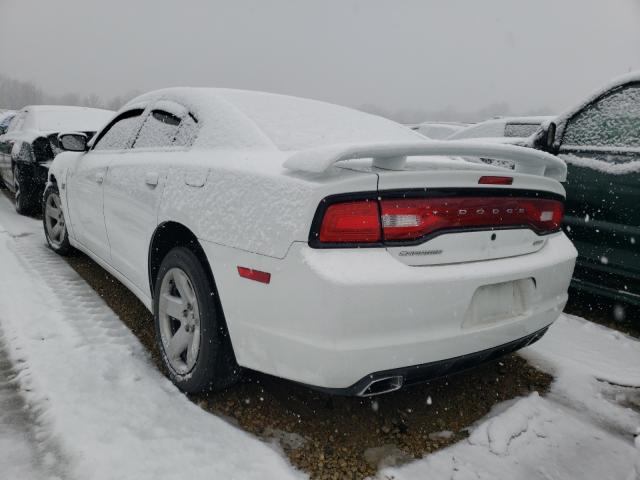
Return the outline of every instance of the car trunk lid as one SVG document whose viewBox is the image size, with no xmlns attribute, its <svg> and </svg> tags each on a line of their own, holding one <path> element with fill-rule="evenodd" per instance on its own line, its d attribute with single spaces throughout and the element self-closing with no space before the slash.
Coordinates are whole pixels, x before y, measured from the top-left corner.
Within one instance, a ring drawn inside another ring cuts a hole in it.
<svg viewBox="0 0 640 480">
<path fill-rule="evenodd" d="M 403 263 L 414 266 L 434 265 L 486 260 L 516 256 L 535 252 L 544 246 L 549 231 L 556 230 L 559 225 L 540 223 L 540 218 L 553 220 L 552 209 L 563 200 L 561 185 L 547 178 L 502 171 L 497 172 L 482 168 L 458 170 L 433 170 L 425 163 L 419 163 L 404 171 L 379 171 L 378 189 L 383 223 L 398 232 L 385 237 L 386 248 L 390 254 Z M 421 231 L 420 221 L 413 216 L 417 213 L 422 215 L 427 228 Z M 484 183 L 503 181 L 508 184 Z M 407 241 L 403 235 L 414 240 Z M 424 233 L 416 238 L 417 233 Z"/>
</svg>

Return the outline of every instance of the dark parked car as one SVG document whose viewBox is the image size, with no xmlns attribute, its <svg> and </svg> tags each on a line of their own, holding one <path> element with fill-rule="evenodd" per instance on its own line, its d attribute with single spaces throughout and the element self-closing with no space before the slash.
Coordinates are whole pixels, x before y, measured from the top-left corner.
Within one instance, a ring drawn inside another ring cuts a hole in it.
<svg viewBox="0 0 640 480">
<path fill-rule="evenodd" d="M 15 193 L 15 205 L 18 212 L 24 214 L 32 213 L 40 208 L 41 200 L 47 178 L 49 164 L 61 150 L 58 143 L 57 134 L 62 131 L 77 131 L 90 137 L 112 117 L 113 111 L 80 107 L 58 106 L 27 106 L 16 113 L 4 134 L 0 136 L 0 180 L 7 188 Z"/>
<path fill-rule="evenodd" d="M 568 172 L 566 185 L 567 199 L 564 229 L 579 251 L 579 255 L 572 285 L 583 292 L 602 295 L 624 303 L 640 305 L 640 71 L 621 78 L 589 97 L 587 101 L 544 125 L 531 139 L 530 146 L 558 155 L 568 163 Z"/>
</svg>

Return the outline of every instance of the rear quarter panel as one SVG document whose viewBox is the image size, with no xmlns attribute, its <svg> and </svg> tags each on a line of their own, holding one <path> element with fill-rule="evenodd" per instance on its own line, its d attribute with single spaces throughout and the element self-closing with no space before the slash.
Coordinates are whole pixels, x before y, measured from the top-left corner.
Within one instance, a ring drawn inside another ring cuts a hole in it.
<svg viewBox="0 0 640 480">
<path fill-rule="evenodd" d="M 320 201 L 328 195 L 335 193 L 367 191 L 375 191 L 378 177 L 373 173 L 358 172 L 337 168 L 325 174 L 299 174 L 290 172 L 280 166 L 284 159 L 271 152 L 264 154 L 239 154 L 235 152 L 207 152 L 207 159 L 203 158 L 203 152 L 186 154 L 185 163 L 170 168 L 157 222 L 175 221 L 188 227 L 200 239 L 226 246 L 276 258 L 284 258 L 293 241 L 307 241 L 313 216 Z M 193 186 L 190 179 L 204 181 L 202 186 Z"/>
</svg>

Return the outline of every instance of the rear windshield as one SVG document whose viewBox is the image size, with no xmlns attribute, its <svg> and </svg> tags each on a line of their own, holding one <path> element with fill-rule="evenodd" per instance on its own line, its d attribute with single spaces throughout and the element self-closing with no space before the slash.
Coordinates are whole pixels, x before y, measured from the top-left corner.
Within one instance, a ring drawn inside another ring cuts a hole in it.
<svg viewBox="0 0 640 480">
<path fill-rule="evenodd" d="M 406 127 L 386 119 L 347 108 L 321 102 L 277 95 L 253 94 L 249 92 L 229 92 L 224 95 L 254 122 L 272 141 L 280 150 L 299 150 L 333 144 L 348 143 L 365 143 L 391 141 L 414 141 L 425 140 L 422 136 Z"/>
</svg>

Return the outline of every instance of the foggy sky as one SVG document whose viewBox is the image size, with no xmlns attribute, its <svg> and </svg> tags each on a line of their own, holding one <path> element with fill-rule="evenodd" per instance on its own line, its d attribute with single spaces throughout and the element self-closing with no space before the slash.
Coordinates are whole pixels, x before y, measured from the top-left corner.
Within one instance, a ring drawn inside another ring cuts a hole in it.
<svg viewBox="0 0 640 480">
<path fill-rule="evenodd" d="M 389 110 L 412 109 L 435 111 L 449 108 L 470 112 L 494 103 L 506 102 L 514 112 L 549 108 L 557 112 L 571 105 L 612 77 L 640 68 L 640 0 L 414 0 L 377 1 L 373 0 L 236 0 L 230 1 L 178 0 L 0 0 L 0 74 L 35 82 L 46 91 L 56 94 L 75 92 L 84 95 L 94 92 L 105 99 L 134 90 L 144 91 L 174 85 L 215 86 L 261 90 L 310 97 L 356 107 L 372 105 Z"/>
</svg>

